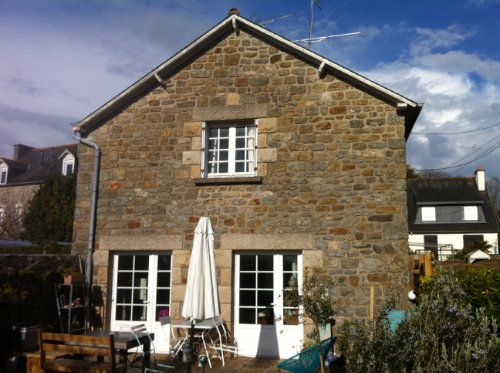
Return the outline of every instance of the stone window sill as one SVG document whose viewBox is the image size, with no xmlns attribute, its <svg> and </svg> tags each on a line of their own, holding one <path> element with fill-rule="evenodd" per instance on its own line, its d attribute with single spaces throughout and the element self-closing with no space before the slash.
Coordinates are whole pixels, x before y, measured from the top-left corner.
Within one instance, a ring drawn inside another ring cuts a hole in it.
<svg viewBox="0 0 500 373">
<path fill-rule="evenodd" d="M 218 178 L 198 178 L 194 179 L 195 185 L 201 186 L 206 185 L 220 185 L 243 184 L 262 184 L 262 177 L 222 177 Z"/>
</svg>

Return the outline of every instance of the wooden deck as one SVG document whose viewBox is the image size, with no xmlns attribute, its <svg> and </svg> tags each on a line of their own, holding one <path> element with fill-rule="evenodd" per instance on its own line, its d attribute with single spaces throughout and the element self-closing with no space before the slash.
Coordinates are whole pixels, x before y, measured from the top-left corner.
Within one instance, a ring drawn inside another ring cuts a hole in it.
<svg viewBox="0 0 500 373">
<path fill-rule="evenodd" d="M 212 363 L 213 367 L 211 368 L 207 365 L 205 368 L 205 373 L 278 373 L 277 364 L 283 359 L 260 358 L 238 357 L 226 358 L 226 363 L 224 367 L 219 359 L 212 359 Z M 174 369 L 167 371 L 174 373 L 186 373 L 186 365 L 181 364 Z M 191 373 L 203 373 L 203 368 L 199 367 L 197 362 L 194 362 L 191 367 Z"/>
</svg>

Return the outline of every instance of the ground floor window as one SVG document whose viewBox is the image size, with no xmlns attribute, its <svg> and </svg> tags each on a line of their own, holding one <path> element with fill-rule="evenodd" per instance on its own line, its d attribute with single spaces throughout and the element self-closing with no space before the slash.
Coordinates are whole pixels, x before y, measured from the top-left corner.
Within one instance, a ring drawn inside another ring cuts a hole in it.
<svg viewBox="0 0 500 373">
<path fill-rule="evenodd" d="M 171 281 L 171 254 L 165 254 L 158 255 L 154 254 L 147 255 L 141 254 L 120 254 L 114 256 L 113 309 L 113 318 L 115 322 L 132 321 L 150 322 L 159 320 L 160 315 L 168 311 L 170 307 Z"/>
</svg>

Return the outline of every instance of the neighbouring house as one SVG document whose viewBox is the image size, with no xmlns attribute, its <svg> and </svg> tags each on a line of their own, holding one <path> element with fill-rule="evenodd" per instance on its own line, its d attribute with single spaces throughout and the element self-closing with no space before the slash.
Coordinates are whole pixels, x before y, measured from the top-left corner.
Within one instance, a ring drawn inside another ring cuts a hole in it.
<svg viewBox="0 0 500 373">
<path fill-rule="evenodd" d="M 337 303 L 338 318 L 369 318 L 370 288 L 374 287 L 377 303 L 393 288 L 405 296 L 409 288 L 409 267 L 406 194 L 406 140 L 423 106 L 233 13 L 203 35 L 75 125 L 74 132 L 102 149 L 93 280 L 102 290 L 103 303 L 99 310 L 105 326 L 115 331 L 142 321 L 160 337 L 158 314 L 168 308 L 173 320 L 180 320 L 194 230 L 200 217 L 209 216 L 215 231 L 216 259 L 222 314 L 234 334 L 241 356 L 290 356 L 299 346 L 310 325 L 300 325 L 296 306 L 283 304 L 282 289 L 301 283 L 306 268 L 320 275 L 345 280 L 331 291 Z M 87 256 L 94 149 L 80 145 L 73 253 Z M 162 337 L 154 341 L 158 349 L 166 348 Z"/>
<path fill-rule="evenodd" d="M 487 241 L 492 247 L 488 250 L 493 254 L 498 254 L 498 240 L 500 229 L 495 217 L 485 185 L 485 171 L 478 167 L 475 177 L 425 178 L 408 180 L 408 222 L 410 251 L 433 251 L 435 259 L 444 260 L 458 250 L 462 250 L 474 241 Z"/>
<path fill-rule="evenodd" d="M 48 176 L 57 175 L 69 175 L 75 171 L 77 160 L 77 144 L 62 145 L 43 148 L 36 148 L 17 143 L 14 147 L 13 158 L 0 157 L 0 239 L 18 239 L 22 228 L 22 217 L 32 196 Z"/>
</svg>

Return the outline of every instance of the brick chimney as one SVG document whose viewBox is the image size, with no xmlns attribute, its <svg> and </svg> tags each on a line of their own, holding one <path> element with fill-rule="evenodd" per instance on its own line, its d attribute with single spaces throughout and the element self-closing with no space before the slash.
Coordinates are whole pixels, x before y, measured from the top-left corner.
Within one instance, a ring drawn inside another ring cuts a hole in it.
<svg viewBox="0 0 500 373">
<path fill-rule="evenodd" d="M 34 148 L 21 144 L 15 144 L 14 147 L 13 160 L 18 161 L 19 161 Z"/>
<path fill-rule="evenodd" d="M 485 191 L 485 172 L 480 165 L 477 170 L 475 172 L 476 180 L 476 184 L 477 186 L 479 191 Z"/>
</svg>

